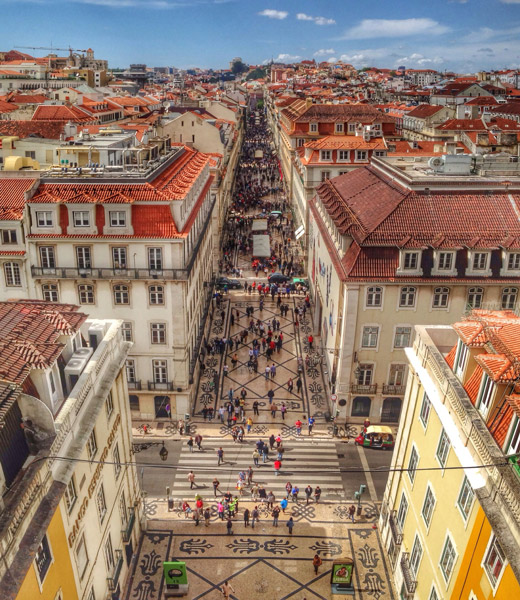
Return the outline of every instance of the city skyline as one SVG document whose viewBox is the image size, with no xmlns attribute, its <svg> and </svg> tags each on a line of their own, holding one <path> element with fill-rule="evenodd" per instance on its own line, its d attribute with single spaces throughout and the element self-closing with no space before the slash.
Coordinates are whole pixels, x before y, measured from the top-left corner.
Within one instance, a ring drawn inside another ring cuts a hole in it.
<svg viewBox="0 0 520 600">
<path fill-rule="evenodd" d="M 363 66 L 425 68 L 471 72 L 482 69 L 514 68 L 520 65 L 520 0 L 444 0 L 426 6 L 404 0 L 391 3 L 371 2 L 362 5 L 335 0 L 317 4 L 311 1 L 280 0 L 255 4 L 241 0 L 195 0 L 191 2 L 160 0 L 57 0 L 3 0 L 4 19 L 0 25 L 5 50 L 18 46 L 93 47 L 97 57 L 107 58 L 111 67 L 125 67 L 132 63 L 145 63 L 151 66 L 226 68 L 233 56 L 240 56 L 247 64 L 262 64 L 272 60 L 287 63 L 308 59 L 349 62 L 358 68 Z M 31 21 L 40 25 L 29 34 L 27 25 Z M 20 19 L 20 3 L 23 7 L 24 20 Z M 47 51 L 31 51 L 37 55 L 44 55 Z"/>
</svg>

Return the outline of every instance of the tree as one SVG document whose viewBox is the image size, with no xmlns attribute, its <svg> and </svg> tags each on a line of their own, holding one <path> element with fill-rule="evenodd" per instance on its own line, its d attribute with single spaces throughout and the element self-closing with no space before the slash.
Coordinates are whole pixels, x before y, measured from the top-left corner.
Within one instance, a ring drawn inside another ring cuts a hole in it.
<svg viewBox="0 0 520 600">
<path fill-rule="evenodd" d="M 231 70 L 233 74 L 238 75 L 248 70 L 248 67 L 241 61 L 236 61 L 232 63 L 232 68 Z"/>
</svg>

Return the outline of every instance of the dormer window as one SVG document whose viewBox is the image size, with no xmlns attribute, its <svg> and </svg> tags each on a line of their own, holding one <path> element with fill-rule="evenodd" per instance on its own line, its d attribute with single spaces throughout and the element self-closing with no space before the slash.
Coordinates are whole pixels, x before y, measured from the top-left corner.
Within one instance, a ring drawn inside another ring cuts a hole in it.
<svg viewBox="0 0 520 600">
<path fill-rule="evenodd" d="M 453 276 L 457 274 L 456 265 L 456 251 L 446 251 L 434 251 L 434 266 L 432 270 L 432 275 L 444 276 L 448 275 Z"/>
<path fill-rule="evenodd" d="M 489 267 L 491 254 L 489 251 L 469 251 L 467 275 L 486 276 L 491 276 L 491 271 Z"/>
<path fill-rule="evenodd" d="M 309 126 L 309 132 L 312 133 L 318 133 L 318 124 L 314 122 L 311 122 Z"/>
<path fill-rule="evenodd" d="M 443 271 L 451 271 L 452 269 L 454 256 L 452 252 L 440 252 L 438 262 L 438 270 Z"/>
<path fill-rule="evenodd" d="M 341 162 L 348 162 L 350 159 L 350 152 L 347 150 L 339 150 L 338 153 L 338 161 Z"/>
<path fill-rule="evenodd" d="M 343 133 L 344 131 L 344 124 L 342 123 L 336 123 L 335 126 L 335 133 Z"/>
<path fill-rule="evenodd" d="M 38 227 L 53 227 L 53 215 L 52 211 L 36 211 L 36 221 Z"/>
<path fill-rule="evenodd" d="M 476 271 L 479 270 L 486 270 L 488 254 L 483 252 L 474 253 L 472 261 L 472 269 Z"/>
<path fill-rule="evenodd" d="M 90 227 L 90 218 L 89 211 L 73 211 L 73 221 L 74 227 Z"/>
<path fill-rule="evenodd" d="M 331 158 L 331 151 L 329 150 L 321 150 L 320 153 L 320 161 L 325 162 L 330 162 Z"/>
<path fill-rule="evenodd" d="M 365 150 L 356 150 L 356 161 L 366 161 L 368 157 L 368 152 Z"/>
<path fill-rule="evenodd" d="M 109 211 L 109 215 L 110 227 L 126 227 L 126 211 Z"/>
<path fill-rule="evenodd" d="M 400 253 L 400 258 L 399 267 L 397 270 L 397 274 L 406 275 L 422 275 L 421 260 L 421 251 L 413 250 L 414 251 L 406 250 L 402 250 Z"/>
<path fill-rule="evenodd" d="M 520 275 L 520 252 L 505 252 L 504 250 L 503 255 L 502 268 L 499 275 Z"/>
<path fill-rule="evenodd" d="M 405 252 L 403 259 L 403 269 L 409 270 L 413 270 L 417 269 L 418 263 L 418 252 Z"/>
</svg>

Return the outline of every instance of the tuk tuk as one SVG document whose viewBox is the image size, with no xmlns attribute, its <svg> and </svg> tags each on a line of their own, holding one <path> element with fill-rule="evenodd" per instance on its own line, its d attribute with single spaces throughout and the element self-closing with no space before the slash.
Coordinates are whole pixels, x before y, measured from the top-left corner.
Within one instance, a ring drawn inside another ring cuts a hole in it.
<svg viewBox="0 0 520 600">
<path fill-rule="evenodd" d="M 391 429 L 386 426 L 370 426 L 360 434 L 355 440 L 356 444 L 366 447 L 388 449 L 392 449 L 394 446 L 394 437 Z"/>
</svg>

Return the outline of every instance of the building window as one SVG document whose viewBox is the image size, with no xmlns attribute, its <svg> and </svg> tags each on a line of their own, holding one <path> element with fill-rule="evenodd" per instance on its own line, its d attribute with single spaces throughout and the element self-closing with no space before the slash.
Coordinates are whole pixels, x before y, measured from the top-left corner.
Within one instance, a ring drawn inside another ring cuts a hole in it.
<svg viewBox="0 0 520 600">
<path fill-rule="evenodd" d="M 450 537 L 448 536 L 445 543 L 441 556 L 440 563 L 439 565 L 444 578 L 447 583 L 451 576 L 455 562 L 457 557 L 455 549 Z"/>
<path fill-rule="evenodd" d="M 110 574 L 112 573 L 115 565 L 113 548 L 110 533 L 109 533 L 106 541 L 104 547 L 104 551 L 107 568 L 107 572 Z"/>
<path fill-rule="evenodd" d="M 441 466 L 445 467 L 447 460 L 448 455 L 450 448 L 450 442 L 448 437 L 444 429 L 443 429 L 441 433 L 436 452 L 436 456 Z"/>
<path fill-rule="evenodd" d="M 474 492 L 467 477 L 468 476 L 464 476 L 462 486 L 458 497 L 457 504 L 463 516 L 464 521 L 466 521 L 469 515 L 473 502 L 474 496 Z"/>
<path fill-rule="evenodd" d="M 404 252 L 403 261 L 403 269 L 408 270 L 415 270 L 418 268 L 419 252 Z"/>
<path fill-rule="evenodd" d="M 460 340 L 458 342 L 455 360 L 454 363 L 454 371 L 457 376 L 461 378 L 464 372 L 466 365 L 469 353 L 467 346 Z"/>
<path fill-rule="evenodd" d="M 330 175 L 331 175 L 330 171 L 321 171 L 321 182 L 324 182 L 330 179 Z"/>
<path fill-rule="evenodd" d="M 127 382 L 130 383 L 135 383 L 136 381 L 135 359 L 127 359 L 126 362 L 126 372 Z"/>
<path fill-rule="evenodd" d="M 114 447 L 113 453 L 113 457 L 115 476 L 117 480 L 121 471 L 121 465 L 120 454 L 118 444 L 117 442 Z"/>
<path fill-rule="evenodd" d="M 88 211 L 73 211 L 73 223 L 74 227 L 90 227 L 90 216 Z"/>
<path fill-rule="evenodd" d="M 359 373 L 357 373 L 357 384 L 363 386 L 367 386 L 371 385 L 372 381 L 373 371 L 373 364 L 359 364 Z"/>
<path fill-rule="evenodd" d="M 166 324 L 162 323 L 151 323 L 151 344 L 166 344 Z"/>
<path fill-rule="evenodd" d="M 76 547 L 75 552 L 77 565 L 80 578 L 82 578 L 85 573 L 89 560 L 87 552 L 87 548 L 85 540 L 85 536 L 86 535 L 82 534 Z"/>
<path fill-rule="evenodd" d="M 36 211 L 36 221 L 38 227 L 53 227 L 53 213 L 50 211 Z"/>
<path fill-rule="evenodd" d="M 348 126 L 348 132 L 350 133 L 354 133 L 356 129 L 356 123 L 349 123 Z"/>
<path fill-rule="evenodd" d="M 417 467 L 419 459 L 419 456 L 415 446 L 413 446 L 411 452 L 408 467 L 408 475 L 412 483 L 414 483 L 416 472 Z"/>
<path fill-rule="evenodd" d="M 450 289 L 447 287 L 435 287 L 434 290 L 433 301 L 433 305 L 432 303 L 433 308 L 447 308 L 448 306 Z"/>
<path fill-rule="evenodd" d="M 103 523 L 107 510 L 105 495 L 104 490 L 103 483 L 100 483 L 100 485 L 96 495 L 96 501 L 100 523 Z"/>
<path fill-rule="evenodd" d="M 126 503 L 125 493 L 124 490 L 123 490 L 120 496 L 119 503 L 119 507 L 121 522 L 123 528 L 126 529 L 128 525 L 128 511 Z"/>
<path fill-rule="evenodd" d="M 127 249 L 124 247 L 112 247 L 112 263 L 114 269 L 127 269 Z"/>
<path fill-rule="evenodd" d="M 482 287 L 473 287 L 469 289 L 468 294 L 468 298 L 467 303 L 470 308 L 480 308 L 482 304 L 484 291 Z"/>
<path fill-rule="evenodd" d="M 404 348 L 410 346 L 412 327 L 406 327 L 400 326 L 402 327 L 396 327 L 395 333 L 394 344 L 394 348 Z"/>
<path fill-rule="evenodd" d="M 149 286 L 148 290 L 149 292 L 149 303 L 153 305 L 164 305 L 164 286 L 153 286 Z"/>
<path fill-rule="evenodd" d="M 378 339 L 379 327 L 375 326 L 364 326 L 362 336 L 362 344 L 361 344 L 363 348 L 376 348 L 378 343 Z"/>
<path fill-rule="evenodd" d="M 89 285 L 84 284 L 84 285 L 78 285 L 79 304 L 95 304 L 94 293 L 94 285 Z"/>
<path fill-rule="evenodd" d="M 12 229 L 5 229 L 3 230 L 2 231 L 2 242 L 4 245 L 8 245 L 17 244 L 17 234 L 16 230 Z"/>
<path fill-rule="evenodd" d="M 514 310 L 516 305 L 518 294 L 518 288 L 512 287 L 504 288 L 502 292 L 501 305 L 502 309 Z"/>
<path fill-rule="evenodd" d="M 414 576 L 418 576 L 417 575 L 422 557 L 423 551 L 422 545 L 418 536 L 416 535 L 410 556 L 410 568 L 414 575 Z"/>
<path fill-rule="evenodd" d="M 371 400 L 369 397 L 361 396 L 356 396 L 352 401 L 352 416 L 357 417 L 368 417 L 370 414 Z"/>
<path fill-rule="evenodd" d="M 399 307 L 415 307 L 416 291 L 416 287 L 407 286 L 401 288 L 400 292 L 399 301 Z"/>
<path fill-rule="evenodd" d="M 420 412 L 420 419 L 425 428 L 427 426 L 431 410 L 431 403 L 426 393 L 424 393 L 423 399 Z"/>
<path fill-rule="evenodd" d="M 438 262 L 438 271 L 451 271 L 453 267 L 453 262 L 454 256 L 453 252 L 440 252 Z"/>
<path fill-rule="evenodd" d="M 55 251 L 54 247 L 50 246 L 50 247 L 39 247 L 40 263 L 42 268 L 47 269 L 54 269 L 56 266 L 55 255 Z"/>
<path fill-rule="evenodd" d="M 114 286 L 114 303 L 117 305 L 129 305 L 129 286 L 119 284 Z"/>
<path fill-rule="evenodd" d="M 122 327 L 122 336 L 125 341 L 131 342 L 133 341 L 133 337 L 132 324 L 131 322 L 123 322 Z"/>
<path fill-rule="evenodd" d="M 378 286 L 373 286 L 368 288 L 367 287 L 366 306 L 369 307 L 382 307 L 382 302 L 383 288 Z"/>
<path fill-rule="evenodd" d="M 493 380 L 489 377 L 487 373 L 484 373 L 480 386 L 479 392 L 477 400 L 477 407 L 484 420 L 485 420 L 489 412 L 494 394 L 495 388 Z"/>
<path fill-rule="evenodd" d="M 479 271 L 487 269 L 487 262 L 489 254 L 486 252 L 474 252 L 472 259 L 472 271 Z"/>
<path fill-rule="evenodd" d="M 389 379 L 389 385 L 399 387 L 404 386 L 406 370 L 406 365 L 402 364 L 390 364 Z"/>
<path fill-rule="evenodd" d="M 508 258 L 508 270 L 520 270 L 520 253 L 509 253 Z"/>
<path fill-rule="evenodd" d="M 338 153 L 338 161 L 344 162 L 348 162 L 350 159 L 350 152 L 347 150 L 339 150 Z"/>
<path fill-rule="evenodd" d="M 43 300 L 50 302 L 58 302 L 58 284 L 42 284 L 42 294 Z"/>
<path fill-rule="evenodd" d="M 91 247 L 76 247 L 76 253 L 77 265 L 78 269 L 89 269 L 92 267 L 91 258 Z"/>
<path fill-rule="evenodd" d="M 44 580 L 52 562 L 52 556 L 50 547 L 48 539 L 46 534 L 45 534 L 36 552 L 35 559 L 35 565 L 39 581 L 41 585 Z"/>
<path fill-rule="evenodd" d="M 298 138 L 297 141 L 297 147 L 302 147 L 304 145 L 305 141 L 305 139 L 303 138 Z"/>
<path fill-rule="evenodd" d="M 167 377 L 167 364 L 166 360 L 152 360 L 153 371 L 154 383 L 167 383 L 168 378 Z"/>
<path fill-rule="evenodd" d="M 77 499 L 77 495 L 75 486 L 74 475 L 65 489 L 64 495 L 66 507 L 69 515 Z"/>
<path fill-rule="evenodd" d="M 162 255 L 162 248 L 148 248 L 148 261 L 150 270 L 162 270 L 163 266 Z"/>
<path fill-rule="evenodd" d="M 126 211 L 109 211 L 109 221 L 111 227 L 126 227 Z"/>
<path fill-rule="evenodd" d="M 404 492 L 401 497 L 401 501 L 400 502 L 399 507 L 396 518 L 397 523 L 402 531 L 403 531 L 409 505 L 406 497 Z"/>
<path fill-rule="evenodd" d="M 114 407 L 112 394 L 113 393 L 109 392 L 106 400 L 105 405 L 107 416 L 108 420 L 109 419 L 113 412 Z"/>
<path fill-rule="evenodd" d="M 93 430 L 90 435 L 87 441 L 87 453 L 90 460 L 94 458 L 97 451 L 97 443 L 96 439 L 95 430 Z"/>
<path fill-rule="evenodd" d="M 368 156 L 368 155 L 367 151 L 363 150 L 356 150 L 356 156 L 355 160 L 358 161 L 366 161 Z"/>
<path fill-rule="evenodd" d="M 343 133 L 344 131 L 344 124 L 342 123 L 336 123 L 335 126 L 335 133 Z"/>
<path fill-rule="evenodd" d="M 6 286 L 11 287 L 21 287 L 21 277 L 19 264 L 14 262 L 4 263 L 4 271 Z"/>
<path fill-rule="evenodd" d="M 426 491 L 425 498 L 423 504 L 421 513 L 425 523 L 428 528 L 430 525 L 434 507 L 435 505 L 435 497 L 432 490 L 430 486 L 428 486 Z"/>
<path fill-rule="evenodd" d="M 495 588 L 500 578 L 506 562 L 505 556 L 501 547 L 495 535 L 492 533 L 492 539 L 484 561 L 484 567 L 491 584 Z"/>
<path fill-rule="evenodd" d="M 314 133 L 318 132 L 318 124 L 316 123 L 311 122 L 309 126 L 309 131 L 310 133 Z"/>
<path fill-rule="evenodd" d="M 327 161 L 327 162 L 331 160 L 331 151 L 329 150 L 321 150 L 320 153 L 320 161 Z"/>
</svg>

